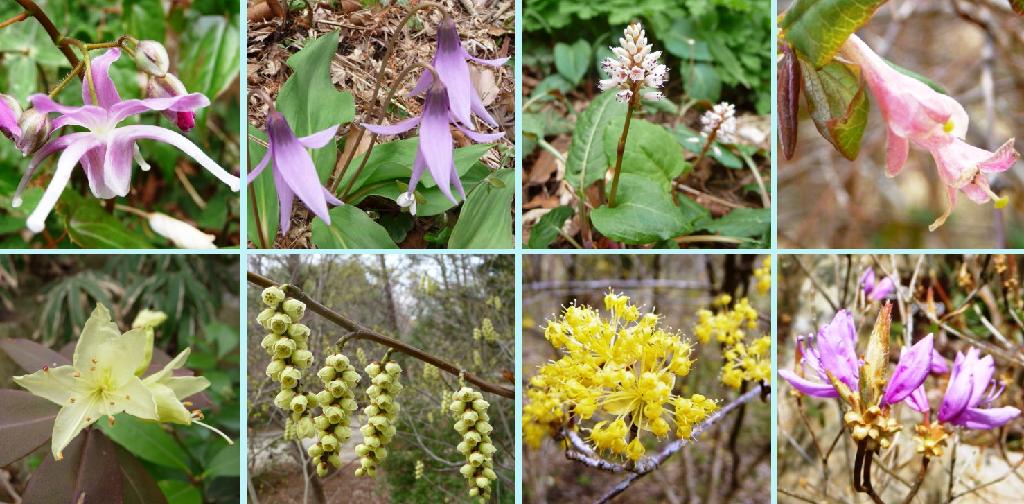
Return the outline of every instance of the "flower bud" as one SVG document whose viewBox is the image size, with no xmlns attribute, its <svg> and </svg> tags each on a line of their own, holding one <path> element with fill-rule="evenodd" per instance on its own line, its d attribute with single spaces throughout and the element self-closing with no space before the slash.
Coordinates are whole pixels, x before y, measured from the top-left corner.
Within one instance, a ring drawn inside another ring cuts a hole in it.
<svg viewBox="0 0 1024 504">
<path fill-rule="evenodd" d="M 326 477 L 328 473 L 328 468 L 322 464 L 318 464 L 316 470 L 318 476 L 322 478 L 322 477 Z"/>
<path fill-rule="evenodd" d="M 173 73 L 167 73 L 161 77 L 152 77 L 142 73 L 143 78 L 140 85 L 146 98 L 168 98 L 189 94 L 182 82 Z M 168 109 L 161 112 L 165 117 L 174 122 L 183 131 L 189 131 L 195 127 L 195 111 L 187 110 L 177 111 Z"/>
<path fill-rule="evenodd" d="M 371 363 L 365 367 L 365 372 L 371 377 L 375 377 L 380 374 L 381 370 L 380 365 L 376 363 Z"/>
<path fill-rule="evenodd" d="M 10 140 L 15 141 L 21 136 L 21 131 L 18 125 L 22 110 L 17 100 L 8 95 L 0 94 L 0 132 Z"/>
<path fill-rule="evenodd" d="M 317 376 L 321 379 L 322 382 L 329 382 L 335 378 L 336 372 L 335 367 L 324 367 L 317 372 Z"/>
<path fill-rule="evenodd" d="M 472 407 L 475 411 L 480 412 L 486 411 L 489 407 L 489 403 L 482 399 L 477 399 L 472 402 Z"/>
<path fill-rule="evenodd" d="M 488 443 L 482 443 L 478 446 L 477 450 L 482 453 L 486 456 L 490 456 L 496 452 L 496 449 L 492 443 L 486 442 Z"/>
<path fill-rule="evenodd" d="M 175 247 L 183 249 L 216 250 L 214 243 L 216 236 L 212 234 L 206 233 L 189 223 L 158 212 L 148 214 L 148 223 L 151 229 L 157 234 L 171 241 Z"/>
<path fill-rule="evenodd" d="M 303 324 L 294 323 L 289 327 L 288 332 L 289 336 L 293 339 L 300 341 L 306 341 L 310 335 L 310 331 L 309 327 Z M 332 364 L 328 364 L 332 366 Z"/>
<path fill-rule="evenodd" d="M 460 473 L 465 477 L 471 477 L 475 473 L 475 469 L 472 465 L 468 464 L 464 464 L 464 465 L 460 467 Z"/>
<path fill-rule="evenodd" d="M 304 314 L 306 307 L 304 303 L 296 299 L 291 298 L 286 300 L 281 308 L 290 317 L 292 322 L 296 323 L 301 319 Z"/>
<path fill-rule="evenodd" d="M 167 72 L 169 68 L 169 58 L 166 50 L 164 46 L 158 42 L 151 40 L 144 40 L 139 42 L 136 47 L 135 58 L 136 67 L 141 71 L 156 77 L 163 77 Z"/>
<path fill-rule="evenodd" d="M 395 375 L 400 374 L 402 370 L 401 366 L 397 363 L 393 362 L 388 362 L 385 366 L 385 371 L 390 375 Z"/>
<path fill-rule="evenodd" d="M 307 408 L 308 404 L 308 399 L 302 395 L 298 395 L 291 400 L 290 405 L 292 411 L 296 413 L 300 413 L 304 412 Z"/>
<path fill-rule="evenodd" d="M 490 486 L 491 482 L 490 480 L 484 477 L 477 477 L 475 480 L 476 486 L 481 488 L 485 488 Z"/>
<path fill-rule="evenodd" d="M 341 379 L 347 383 L 353 385 L 359 382 L 361 378 L 359 374 L 352 370 L 348 370 L 343 373 Z"/>
<path fill-rule="evenodd" d="M 266 287 L 262 292 L 262 300 L 264 304 L 270 308 L 274 308 L 285 299 L 285 294 L 283 289 L 277 286 Z"/>
<path fill-rule="evenodd" d="M 21 114 L 18 122 L 18 126 L 21 131 L 21 135 L 15 142 L 17 148 L 21 151 L 23 155 L 28 155 L 33 153 L 45 144 L 50 135 L 51 129 L 51 123 L 47 114 L 40 112 L 33 108 L 29 108 Z M 43 229 L 32 230 L 38 232 Z"/>
<path fill-rule="evenodd" d="M 354 450 L 358 457 L 364 457 L 370 453 L 370 448 L 363 444 L 358 444 Z"/>
<path fill-rule="evenodd" d="M 274 344 L 274 357 L 281 359 L 285 359 L 291 357 L 295 349 L 296 345 L 294 341 L 286 338 L 281 338 Z"/>
<path fill-rule="evenodd" d="M 312 352 L 305 350 L 297 350 L 292 356 L 292 362 L 300 369 L 306 369 L 312 364 L 313 356 Z"/>
<path fill-rule="evenodd" d="M 308 455 L 312 458 L 319 457 L 323 452 L 322 446 L 318 443 L 312 445 L 307 448 Z"/>
<path fill-rule="evenodd" d="M 342 463 L 342 462 L 339 456 L 335 454 L 333 454 L 328 457 L 328 462 L 336 469 L 341 467 Z"/>
<path fill-rule="evenodd" d="M 268 321 L 268 329 L 279 335 L 284 334 L 287 330 L 291 323 L 290 319 L 286 314 L 280 313 L 275 313 Z"/>
<path fill-rule="evenodd" d="M 269 320 L 276 312 L 273 308 L 266 308 L 259 313 L 256 318 L 256 322 L 265 329 L 270 330 L 268 322 Z"/>
<path fill-rule="evenodd" d="M 464 412 L 461 418 L 468 424 L 475 424 L 480 416 L 473 410 Z"/>
<path fill-rule="evenodd" d="M 276 359 L 271 361 L 266 370 L 266 374 L 273 379 L 274 375 L 279 377 L 281 372 L 285 369 L 286 365 L 284 361 L 279 359 Z M 279 381 L 278 377 L 275 381 Z"/>
<path fill-rule="evenodd" d="M 289 409 L 291 400 L 295 397 L 294 391 L 290 389 L 282 389 L 275 397 L 275 405 L 282 409 Z"/>
</svg>

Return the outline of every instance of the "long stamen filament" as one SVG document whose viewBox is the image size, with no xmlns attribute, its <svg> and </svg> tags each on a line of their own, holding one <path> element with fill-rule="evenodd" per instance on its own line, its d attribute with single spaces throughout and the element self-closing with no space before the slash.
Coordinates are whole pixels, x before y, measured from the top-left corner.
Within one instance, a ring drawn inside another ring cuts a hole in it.
<svg viewBox="0 0 1024 504">
<path fill-rule="evenodd" d="M 228 436 L 218 429 L 210 425 L 204 423 L 196 419 L 192 419 L 192 423 L 197 424 L 217 434 L 225 440 L 228 444 L 233 445 L 233 441 Z"/>
</svg>

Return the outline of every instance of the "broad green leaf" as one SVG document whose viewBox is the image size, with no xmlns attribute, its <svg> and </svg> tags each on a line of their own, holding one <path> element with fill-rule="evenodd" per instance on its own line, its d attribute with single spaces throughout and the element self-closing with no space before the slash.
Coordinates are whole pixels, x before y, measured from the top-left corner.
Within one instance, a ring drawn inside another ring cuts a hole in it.
<svg viewBox="0 0 1024 504">
<path fill-rule="evenodd" d="M 554 74 L 545 78 L 532 90 L 530 100 L 544 101 L 554 98 L 548 94 L 553 91 L 557 91 L 563 94 L 575 87 L 575 84 L 571 82 L 560 74 Z"/>
<path fill-rule="evenodd" d="M 205 339 L 214 343 L 217 349 L 217 358 L 222 358 L 236 349 L 239 345 L 239 335 L 237 329 L 229 325 L 218 322 L 212 322 L 205 327 Z"/>
<path fill-rule="evenodd" d="M 266 248 L 273 248 L 279 225 L 279 206 L 272 173 L 273 166 L 268 166 L 246 189 L 249 193 L 245 203 L 247 214 L 248 240 L 258 248 L 264 247 L 259 230 L 263 232 L 262 238 L 266 239 Z M 266 148 L 251 139 L 247 142 L 249 169 L 253 169 L 264 157 Z M 266 135 L 262 132 L 249 125 L 248 134 L 266 142 Z M 253 209 L 253 204 L 257 205 L 259 218 L 257 219 Z"/>
<path fill-rule="evenodd" d="M 38 92 L 37 85 L 37 69 L 35 60 L 27 55 L 17 54 L 10 54 L 5 56 L 8 81 L 8 87 L 6 92 L 15 98 L 23 107 L 27 107 L 27 97 L 32 94 Z"/>
<path fill-rule="evenodd" d="M 322 249 L 392 249 L 397 247 L 390 238 L 386 229 L 375 222 L 360 209 L 349 204 L 330 209 L 331 224 L 329 226 L 318 218 L 314 219 L 312 225 L 312 241 L 315 246 Z"/>
<path fill-rule="evenodd" d="M 438 215 L 457 206 L 441 193 L 440 189 L 435 186 L 430 188 L 420 188 L 416 190 L 417 200 L 417 217 L 427 217 Z M 407 191 L 408 184 L 404 181 L 392 181 L 390 182 L 380 182 L 379 187 L 367 194 L 384 197 L 391 200 L 396 200 L 399 195 Z M 477 163 L 468 171 L 460 177 L 461 182 L 467 191 L 471 190 L 489 174 L 489 169 L 484 165 Z M 354 199 L 353 204 L 359 204 Z"/>
<path fill-rule="evenodd" d="M 188 89 L 193 92 L 201 92 L 212 100 L 225 91 L 238 76 L 239 31 L 236 18 L 229 19 L 219 16 L 203 16 L 190 24 L 188 31 L 184 36 L 187 42 L 183 46 L 185 52 L 179 65 L 179 76 Z"/>
<path fill-rule="evenodd" d="M 514 194 L 514 170 L 502 169 L 489 175 L 500 180 L 503 186 L 499 187 L 486 182 L 480 184 L 468 194 L 448 242 L 449 249 L 512 249 L 514 239 L 512 227 L 512 205 Z"/>
<path fill-rule="evenodd" d="M 537 223 L 530 229 L 530 236 L 527 247 L 533 249 L 540 249 L 547 248 L 558 236 L 566 220 L 570 218 L 574 212 L 573 208 L 568 206 L 561 206 L 552 209 L 541 217 Z"/>
<path fill-rule="evenodd" d="M 670 239 L 690 233 L 696 224 L 707 212 L 684 196 L 678 196 L 683 203 L 680 208 L 675 205 L 670 194 L 642 175 L 622 173 L 615 208 L 603 206 L 593 210 L 591 217 L 594 228 L 610 239 L 627 244 L 636 245 L 647 244 Z"/>
<path fill-rule="evenodd" d="M 565 178 L 577 193 L 581 193 L 590 185 L 604 177 L 609 165 L 609 160 L 605 153 L 604 131 L 611 119 L 625 115 L 626 105 L 617 101 L 614 90 L 609 90 L 595 97 L 590 104 L 578 117 L 566 163 Z"/>
<path fill-rule="evenodd" d="M 673 132 L 676 139 L 681 146 L 688 151 L 698 155 L 706 140 L 697 133 L 691 130 L 684 125 L 680 124 Z M 739 169 L 744 167 L 743 161 L 736 155 L 716 141 L 708 151 L 706 155 L 715 160 L 722 165 L 734 169 Z"/>
<path fill-rule="evenodd" d="M 383 182 L 398 180 L 408 181 L 411 176 L 412 169 L 419 140 L 417 136 L 406 139 L 393 141 L 377 145 L 372 152 L 369 159 L 350 190 L 350 194 L 358 194 L 365 188 Z M 457 173 L 462 176 L 491 148 L 492 144 L 475 144 L 454 150 L 453 157 Z M 360 155 L 354 158 L 339 187 L 344 188 L 355 173 L 364 155 Z M 427 170 L 420 180 L 420 188 L 433 188 L 437 185 Z M 359 199 L 352 202 L 357 204 Z"/>
<path fill-rule="evenodd" d="M 693 19 L 679 18 L 673 22 L 672 27 L 664 34 L 664 42 L 666 50 L 679 58 L 684 62 L 694 61 L 699 62 L 711 62 L 712 58 L 707 44 L 704 40 L 703 34 L 695 27 Z"/>
<path fill-rule="evenodd" d="M 690 170 L 690 165 L 684 160 L 682 148 L 670 132 L 663 126 L 635 118 L 631 120 L 621 166 L 622 173 L 641 175 L 666 192 L 670 191 L 672 180 Z M 608 123 L 604 133 L 604 150 L 609 163 L 613 163 L 617 155 L 617 149 L 625 118 L 614 118 Z M 606 188 L 610 190 L 610 183 Z"/>
<path fill-rule="evenodd" d="M 144 249 L 154 247 L 137 230 L 131 231 L 126 228 L 123 223 L 105 210 L 96 199 L 89 196 L 81 196 L 69 189 L 65 190 L 58 204 L 58 212 L 62 217 L 70 238 L 73 242 L 83 248 L 104 249 Z"/>
<path fill-rule="evenodd" d="M 296 134 L 301 137 L 315 133 L 332 126 L 347 123 L 353 119 L 355 110 L 353 97 L 350 93 L 337 91 L 330 77 L 330 65 L 338 47 L 339 33 L 335 31 L 324 35 L 314 40 L 307 39 L 303 49 L 289 58 L 287 62 L 294 72 L 279 92 L 276 103 L 278 109 L 285 117 Z M 335 139 L 322 148 L 312 150 L 312 158 L 322 182 L 326 180 L 334 168 L 338 153 Z"/>
<path fill-rule="evenodd" d="M 162 480 L 157 483 L 167 499 L 168 504 L 203 504 L 202 495 L 199 489 L 185 481 L 177 480 Z"/>
<path fill-rule="evenodd" d="M 3 406 L 0 410 L 0 445 L 5 446 L 0 452 L 0 466 L 6 466 L 28 455 L 51 439 L 54 420 L 60 408 L 57 404 L 22 390 L 0 390 L 0 402 Z"/>
<path fill-rule="evenodd" d="M 574 44 L 557 43 L 554 48 L 554 56 L 555 66 L 558 73 L 564 77 L 575 86 L 582 80 L 588 70 L 591 56 L 591 45 L 584 39 L 579 39 Z"/>
<path fill-rule="evenodd" d="M 804 64 L 800 66 L 803 77 L 805 94 L 810 115 L 820 134 L 834 146 L 845 157 L 852 160 L 856 158 L 859 152 L 861 140 L 867 124 L 869 105 L 866 94 L 866 86 L 852 68 L 840 62 L 831 62 L 819 70 L 814 69 L 811 65 Z"/>
<path fill-rule="evenodd" d="M 746 238 L 758 238 L 770 229 L 771 215 L 771 210 L 767 208 L 736 208 L 721 218 L 712 220 L 703 229 L 724 236 Z"/>
<path fill-rule="evenodd" d="M 821 68 L 831 61 L 847 38 L 868 21 L 885 0 L 796 0 L 786 13 L 780 23 L 785 39 L 804 60 L 808 60 L 817 68 Z"/>
<path fill-rule="evenodd" d="M 162 42 L 166 39 L 165 34 L 165 16 L 161 0 L 124 0 L 122 4 L 123 16 L 126 33 L 140 40 L 154 40 Z"/>
<path fill-rule="evenodd" d="M 238 477 L 240 473 L 240 457 L 239 444 L 236 443 L 225 447 L 219 451 L 207 465 L 203 474 L 205 478 L 220 477 Z"/>
<path fill-rule="evenodd" d="M 717 102 L 721 94 L 722 83 L 717 71 L 712 65 L 705 63 L 698 63 L 692 66 L 684 65 L 679 68 L 683 79 L 686 84 L 686 93 L 690 98 L 700 100 L 706 100 L 710 102 Z"/>
<path fill-rule="evenodd" d="M 182 470 L 187 472 L 190 470 L 188 456 L 182 447 L 157 423 L 144 421 L 127 414 L 121 414 L 116 417 L 115 425 L 112 427 L 105 421 L 95 423 L 102 431 L 115 442 L 133 454 L 140 458 L 159 465 Z"/>
</svg>

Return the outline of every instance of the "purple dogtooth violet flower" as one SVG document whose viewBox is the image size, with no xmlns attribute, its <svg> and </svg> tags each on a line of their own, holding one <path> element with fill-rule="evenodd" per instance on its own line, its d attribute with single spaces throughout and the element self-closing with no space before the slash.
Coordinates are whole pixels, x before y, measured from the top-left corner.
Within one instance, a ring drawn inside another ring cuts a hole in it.
<svg viewBox="0 0 1024 504">
<path fill-rule="evenodd" d="M 453 140 L 450 125 L 454 124 L 461 132 L 474 141 L 483 143 L 496 140 L 504 136 L 504 132 L 492 133 L 481 133 L 469 129 L 455 119 L 455 114 L 449 110 L 449 91 L 443 83 L 443 79 L 432 79 L 430 86 L 426 93 L 421 116 L 410 118 L 391 125 L 378 125 L 363 123 L 363 127 L 372 132 L 381 135 L 395 135 L 406 132 L 418 125 L 419 142 L 407 191 L 404 195 L 399 196 L 399 201 L 411 204 L 415 213 L 414 191 L 425 170 L 429 170 L 439 189 L 454 205 L 458 203 L 452 193 L 451 186 L 455 188 L 464 200 L 466 196 L 453 161 Z"/>
<path fill-rule="evenodd" d="M 483 103 L 471 81 L 468 61 L 488 66 L 498 67 L 504 64 L 509 58 L 502 58 L 487 60 L 471 56 L 463 47 L 454 20 L 446 15 L 437 28 L 437 45 L 432 64 L 434 71 L 424 70 L 410 94 L 416 96 L 429 91 L 435 78 L 439 78 L 448 91 L 447 100 L 452 117 L 470 130 L 475 130 L 471 117 L 472 112 L 487 124 L 493 127 L 498 127 L 497 123 L 484 107 Z"/>
<path fill-rule="evenodd" d="M 856 331 L 852 316 L 848 310 L 840 310 L 831 321 L 820 329 L 816 337 L 812 335 L 798 337 L 797 346 L 800 357 L 798 363 L 800 373 L 790 370 L 779 370 L 779 375 L 786 380 L 801 393 L 814 397 L 827 398 L 840 397 L 838 393 L 830 382 L 826 369 L 841 382 L 852 388 L 858 388 L 859 372 L 859 361 L 856 354 Z"/>
<path fill-rule="evenodd" d="M 966 355 L 961 352 L 957 353 L 946 390 L 937 416 L 939 421 L 971 429 L 990 429 L 1002 426 L 1020 415 L 1020 410 L 1012 406 L 996 407 L 991 406 L 1004 391 L 1005 386 L 993 378 L 995 371 L 994 361 L 991 355 L 980 357 L 979 349 L 971 347 Z"/>
<path fill-rule="evenodd" d="M 872 267 L 868 267 L 862 275 L 860 279 L 860 285 L 868 299 L 872 301 L 879 301 L 885 298 L 894 291 L 894 282 L 890 277 L 886 276 L 876 284 L 876 279 L 874 271 Z"/>
<path fill-rule="evenodd" d="M 344 204 L 322 185 L 308 149 L 322 148 L 334 138 L 339 125 L 334 125 L 305 137 L 297 137 L 283 115 L 271 106 L 266 122 L 266 130 L 268 137 L 268 148 L 262 160 L 248 176 L 247 183 L 250 183 L 273 161 L 272 173 L 278 196 L 280 216 L 280 228 L 282 233 L 286 233 L 290 227 L 293 202 L 297 196 L 312 213 L 329 225 L 331 221 L 328 211 L 328 204 L 336 206 Z"/>
<path fill-rule="evenodd" d="M 172 145 L 191 157 L 234 191 L 239 191 L 239 179 L 227 172 L 197 146 L 179 133 L 158 126 L 146 125 L 117 126 L 120 122 L 132 116 L 151 111 L 190 111 L 209 105 L 208 98 L 198 93 L 172 97 L 122 100 L 109 75 L 109 66 L 120 57 L 120 49 L 113 48 L 91 62 L 91 79 L 83 79 L 82 94 L 85 106 L 65 106 L 42 94 L 32 95 L 29 100 L 34 110 L 43 114 L 56 113 L 61 114 L 52 122 L 54 131 L 66 126 L 84 127 L 87 131 L 77 131 L 52 139 L 36 152 L 16 192 L 12 205 L 17 208 L 22 202 L 20 196 L 39 164 L 46 158 L 61 151 L 56 170 L 39 203 L 27 219 L 27 227 L 34 232 L 42 231 L 45 221 L 69 181 L 75 166 L 81 164 L 88 180 L 91 192 L 98 198 L 105 199 L 128 195 L 134 157 L 144 170 L 148 168 L 137 151 L 136 141 L 146 139 L 156 140 Z M 92 80 L 95 95 L 87 83 Z"/>
</svg>

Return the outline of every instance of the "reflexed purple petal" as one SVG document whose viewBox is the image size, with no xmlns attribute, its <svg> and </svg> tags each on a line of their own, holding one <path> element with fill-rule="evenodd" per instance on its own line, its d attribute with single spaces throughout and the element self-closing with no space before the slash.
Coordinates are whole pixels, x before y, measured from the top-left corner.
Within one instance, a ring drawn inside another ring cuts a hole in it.
<svg viewBox="0 0 1024 504">
<path fill-rule="evenodd" d="M 972 347 L 966 356 L 962 352 L 957 353 L 943 400 L 938 413 L 939 421 L 947 422 L 957 417 L 967 408 L 972 386 L 971 375 L 971 367 L 976 363 L 978 351 Z"/>
<path fill-rule="evenodd" d="M 460 195 L 463 201 L 466 199 L 466 195 L 460 179 L 456 168 L 453 162 L 450 172 L 450 177 L 449 181 L 451 185 L 455 188 Z"/>
<path fill-rule="evenodd" d="M 73 169 L 78 163 L 80 159 L 87 151 L 100 145 L 99 140 L 89 136 L 83 136 L 65 148 L 58 161 L 56 170 L 42 197 L 37 206 L 27 218 L 26 222 L 27 228 L 36 234 L 45 228 L 45 219 L 49 215 L 67 184 L 71 176 Z"/>
<path fill-rule="evenodd" d="M 778 370 L 779 376 L 783 378 L 799 391 L 806 395 L 823 398 L 832 398 L 839 397 L 838 392 L 829 384 L 806 380 L 790 370 Z"/>
<path fill-rule="evenodd" d="M 397 135 L 406 132 L 420 123 L 421 117 L 413 117 L 391 125 L 378 125 L 367 123 L 362 123 L 361 126 L 374 133 L 381 135 Z"/>
<path fill-rule="evenodd" d="M 904 399 L 916 389 L 922 385 L 929 372 L 934 340 L 933 334 L 929 334 L 913 345 L 909 350 L 904 346 L 901 350 L 901 356 L 887 384 L 882 400 L 882 404 L 894 404 Z"/>
<path fill-rule="evenodd" d="M 130 189 L 134 144 L 133 140 L 125 140 L 115 136 L 107 144 L 103 163 L 104 181 L 106 186 L 115 194 L 122 197 L 126 196 Z"/>
<path fill-rule="evenodd" d="M 426 168 L 426 164 L 419 149 L 417 149 L 408 188 L 408 193 L 413 193 Z"/>
<path fill-rule="evenodd" d="M 460 124 L 456 122 L 455 126 L 464 134 L 475 142 L 482 143 L 492 142 L 500 139 L 505 136 L 505 132 L 485 133 L 468 130 Z"/>
<path fill-rule="evenodd" d="M 453 148 L 446 94 L 444 88 L 436 83 L 427 94 L 424 105 L 421 125 L 419 131 L 420 135 L 418 149 L 422 155 L 425 163 L 438 187 L 445 196 L 454 203 L 458 203 L 451 193 L 449 185 L 450 171 L 453 161 Z"/>
<path fill-rule="evenodd" d="M 330 192 L 327 188 L 323 188 L 324 195 L 326 202 L 330 205 L 334 206 L 338 206 L 343 205 L 343 202 L 332 194 Z"/>
<path fill-rule="evenodd" d="M 471 108 L 470 94 L 474 92 L 470 78 L 469 67 L 464 57 L 460 39 L 454 21 L 446 17 L 439 26 L 437 32 L 437 47 L 434 60 L 434 66 L 441 81 L 447 89 L 452 113 L 457 119 L 468 127 L 472 127 L 470 115 Z"/>
<path fill-rule="evenodd" d="M 334 139 L 339 125 L 334 125 L 325 129 L 307 136 L 298 139 L 301 144 L 305 147 L 315 149 L 324 147 L 329 142 Z"/>
<path fill-rule="evenodd" d="M 1014 407 L 1006 406 L 1008 407 L 990 408 L 981 409 L 977 408 L 969 408 L 962 414 L 956 423 L 970 429 L 990 429 L 1002 426 L 1020 415 L 1020 410 Z"/>
<path fill-rule="evenodd" d="M 120 97 L 114 84 L 109 75 L 109 67 L 120 57 L 120 49 L 116 48 L 111 48 L 102 55 L 96 58 L 91 59 L 90 64 L 91 72 L 96 92 L 98 103 L 93 103 L 89 86 L 83 76 L 82 91 L 83 103 L 98 105 L 104 108 L 110 108 L 121 101 Z"/>
<path fill-rule="evenodd" d="M 479 64 L 495 67 L 501 66 L 511 58 L 507 57 L 487 60 L 488 59 L 483 59 L 477 58 L 469 54 L 465 49 L 460 47 L 464 58 L 475 62 Z"/>
<path fill-rule="evenodd" d="M 417 96 L 426 92 L 429 88 L 433 80 L 433 74 L 428 70 L 423 70 L 423 71 L 418 79 L 416 84 L 412 91 L 408 94 L 411 96 Z"/>
<path fill-rule="evenodd" d="M 275 186 L 277 190 L 279 203 L 279 223 L 280 231 L 282 235 L 286 234 L 290 227 L 290 219 L 294 198 L 294 194 L 289 185 L 283 180 L 279 169 L 272 170 Z"/>
<path fill-rule="evenodd" d="M 879 281 L 870 294 L 870 299 L 874 301 L 879 301 L 889 296 L 894 290 L 894 283 L 891 277 L 886 277 Z"/>
<path fill-rule="evenodd" d="M 920 386 L 904 399 L 904 402 L 913 409 L 922 413 L 926 413 L 930 410 L 926 390 L 923 382 L 921 386 Z"/>
<path fill-rule="evenodd" d="M 65 106 L 54 101 L 45 95 L 38 94 L 30 96 L 29 100 L 33 108 L 40 112 L 47 113 L 57 112 L 63 115 L 53 122 L 53 130 L 66 125 L 79 125 L 93 129 L 109 123 L 108 114 L 106 110 L 100 107 L 89 105 L 78 107 Z"/>
<path fill-rule="evenodd" d="M 180 134 L 165 128 L 147 125 L 134 125 L 115 129 L 111 134 L 121 136 L 122 138 L 135 140 L 143 138 L 157 140 L 174 146 L 191 157 L 218 179 L 225 183 L 236 193 L 239 189 L 239 179 L 223 169 L 197 146 Z"/>
<path fill-rule="evenodd" d="M 971 370 L 971 392 L 968 401 L 968 408 L 976 407 L 982 400 L 989 386 L 995 371 L 994 360 L 991 355 L 987 355 L 982 358 L 978 359 Z"/>
<path fill-rule="evenodd" d="M 189 111 L 208 106 L 210 102 L 207 97 L 199 93 L 193 93 L 185 95 L 162 98 L 133 99 L 118 103 L 110 108 L 110 112 L 116 123 L 130 116 L 149 111 L 169 111 L 178 112 Z"/>
<path fill-rule="evenodd" d="M 272 150 L 273 146 L 269 145 L 262 160 L 258 164 L 247 176 L 247 184 L 251 184 L 255 179 L 266 167 L 269 163 L 272 158 Z"/>
<path fill-rule="evenodd" d="M 288 184 L 294 194 L 317 216 L 329 224 L 330 220 L 321 182 L 315 166 L 309 153 L 300 142 L 281 114 L 273 114 L 268 120 L 268 134 L 270 143 L 273 147 L 273 154 L 274 172 L 281 174 L 282 180 Z"/>
<path fill-rule="evenodd" d="M 859 280 L 859 284 L 864 290 L 869 295 L 874 288 L 875 279 L 875 275 L 872 267 L 868 267 L 864 272 Z"/>
<path fill-rule="evenodd" d="M 949 372 L 949 367 L 945 359 L 938 351 L 933 349 L 930 367 L 930 372 L 936 374 L 944 374 Z"/>
<path fill-rule="evenodd" d="M 470 95 L 471 105 L 471 111 L 483 120 L 487 124 L 493 127 L 499 127 L 496 121 L 486 109 L 476 91 L 474 87 Z"/>
</svg>

